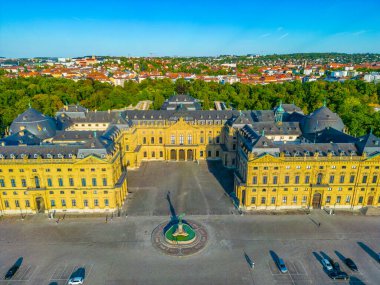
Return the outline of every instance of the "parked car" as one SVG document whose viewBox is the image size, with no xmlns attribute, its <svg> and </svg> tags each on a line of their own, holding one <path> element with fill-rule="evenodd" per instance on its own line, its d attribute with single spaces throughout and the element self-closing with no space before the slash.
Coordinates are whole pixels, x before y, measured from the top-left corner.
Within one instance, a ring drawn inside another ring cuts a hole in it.
<svg viewBox="0 0 380 285">
<path fill-rule="evenodd" d="M 352 259 L 348 258 L 345 259 L 345 264 L 353 271 L 358 271 L 358 269 L 356 265 L 353 261 Z"/>
<path fill-rule="evenodd" d="M 334 270 L 338 272 L 340 271 L 340 266 L 338 262 L 334 262 L 332 263 L 331 263 Z"/>
<path fill-rule="evenodd" d="M 279 258 L 277 260 L 277 265 L 279 269 L 282 273 L 287 273 L 288 271 L 288 270 L 283 259 Z"/>
<path fill-rule="evenodd" d="M 70 278 L 68 282 L 68 285 L 79 285 L 83 284 L 84 280 L 83 277 L 72 277 L 74 278 Z"/>
<path fill-rule="evenodd" d="M 4 278 L 7 279 L 11 279 L 15 274 L 19 268 L 21 266 L 17 265 L 13 265 L 7 272 Z"/>
<path fill-rule="evenodd" d="M 342 271 L 337 271 L 333 270 L 328 273 L 328 274 L 331 279 L 336 280 L 349 280 L 349 278 L 350 278 L 348 274 Z"/>
<path fill-rule="evenodd" d="M 322 264 L 327 271 L 333 271 L 333 268 L 329 260 L 325 258 L 321 260 Z"/>
</svg>

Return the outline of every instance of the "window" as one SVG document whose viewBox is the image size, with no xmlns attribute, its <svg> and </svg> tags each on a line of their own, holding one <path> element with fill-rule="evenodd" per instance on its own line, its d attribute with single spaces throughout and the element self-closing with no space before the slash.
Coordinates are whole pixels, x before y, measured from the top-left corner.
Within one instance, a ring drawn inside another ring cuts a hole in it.
<svg viewBox="0 0 380 285">
<path fill-rule="evenodd" d="M 74 179 L 73 178 L 69 178 L 69 186 L 74 186 Z"/>
<path fill-rule="evenodd" d="M 323 176 L 320 172 L 317 176 L 317 184 L 322 184 L 322 178 Z"/>
<path fill-rule="evenodd" d="M 151 156 L 152 157 L 154 158 L 155 156 L 155 151 L 152 151 Z"/>
<path fill-rule="evenodd" d="M 109 205 L 109 200 L 108 199 L 104 199 L 104 203 L 107 208 Z"/>
<path fill-rule="evenodd" d="M 40 188 L 40 186 L 39 177 L 36 176 L 34 177 L 36 188 Z"/>
<path fill-rule="evenodd" d="M 58 178 L 58 183 L 61 188 L 63 185 L 63 179 L 62 178 Z"/>
<path fill-rule="evenodd" d="M 96 178 L 92 178 L 92 186 L 97 186 L 97 179 Z"/>
<path fill-rule="evenodd" d="M 5 187 L 5 184 L 4 179 L 0 179 L 0 185 L 1 187 Z"/>
<path fill-rule="evenodd" d="M 360 196 L 358 200 L 358 203 L 363 203 L 363 196 Z"/>
<path fill-rule="evenodd" d="M 200 143 L 203 144 L 204 142 L 204 137 L 200 137 Z"/>
<path fill-rule="evenodd" d="M 341 196 L 337 196 L 336 201 L 336 202 L 338 205 L 341 201 Z"/>
<path fill-rule="evenodd" d="M 293 196 L 293 203 L 297 203 L 297 196 Z"/>
<path fill-rule="evenodd" d="M 68 168 L 68 172 L 72 172 L 72 168 Z"/>
<path fill-rule="evenodd" d="M 290 177 L 289 176 L 285 176 L 285 181 L 284 182 L 285 184 L 289 184 Z"/>
<path fill-rule="evenodd" d="M 301 166 L 296 166 L 296 169 L 301 169 Z"/>
<path fill-rule="evenodd" d="M 95 207 L 99 206 L 98 199 L 94 199 L 94 206 L 97 206 Z"/>
<path fill-rule="evenodd" d="M 81 181 L 82 187 L 86 187 L 86 178 L 82 178 Z"/>
<path fill-rule="evenodd" d="M 61 202 L 62 207 L 66 207 L 66 203 L 65 199 L 62 199 Z"/>
<path fill-rule="evenodd" d="M 61 169 L 59 168 L 57 168 L 57 172 L 61 172 Z"/>
<path fill-rule="evenodd" d="M 306 203 L 307 201 L 307 196 L 303 196 L 302 201 L 302 203 Z"/>
<path fill-rule="evenodd" d="M 20 207 L 19 200 L 15 200 L 15 205 L 17 208 Z"/>
<path fill-rule="evenodd" d="M 295 184 L 299 184 L 300 178 L 300 176 L 298 175 L 296 176 L 295 177 Z"/>
<path fill-rule="evenodd" d="M 72 206 L 75 207 L 76 207 L 76 200 L 74 199 L 72 199 Z"/>
<path fill-rule="evenodd" d="M 283 196 L 282 203 L 285 204 L 287 203 L 287 196 Z"/>
<path fill-rule="evenodd" d="M 262 182 L 263 184 L 267 184 L 268 182 L 268 177 L 267 176 L 263 176 Z"/>
<path fill-rule="evenodd" d="M 307 175 L 305 177 L 305 184 L 309 184 L 310 182 L 310 177 L 311 176 Z"/>
<path fill-rule="evenodd" d="M 62 195 L 66 193 L 64 191 L 60 191 L 61 196 Z"/>
<path fill-rule="evenodd" d="M 354 183 L 355 179 L 355 175 L 351 175 L 350 178 L 350 183 Z"/>
<path fill-rule="evenodd" d="M 364 175 L 362 179 L 362 183 L 367 183 L 367 175 Z"/>
<path fill-rule="evenodd" d="M 331 196 L 327 196 L 326 199 L 326 203 L 330 203 L 331 201 Z"/>
<path fill-rule="evenodd" d="M 107 178 L 103 178 L 102 181 L 103 186 L 107 186 Z"/>
<path fill-rule="evenodd" d="M 25 207 L 29 208 L 30 206 L 30 201 L 29 200 L 25 200 Z"/>
<path fill-rule="evenodd" d="M 159 137 L 159 143 L 162 144 L 163 142 L 163 138 L 161 137 Z"/>
<path fill-rule="evenodd" d="M 188 144 L 192 144 L 192 135 L 190 134 L 188 134 Z"/>
<path fill-rule="evenodd" d="M 50 200 L 51 207 L 55 207 L 56 206 L 55 201 L 56 200 Z"/>
<path fill-rule="evenodd" d="M 162 159 L 163 155 L 163 151 L 160 151 L 159 154 L 159 155 Z"/>
<path fill-rule="evenodd" d="M 372 179 L 372 183 L 377 183 L 377 175 L 374 175 Z"/>
<path fill-rule="evenodd" d="M 179 138 L 179 142 L 181 145 L 184 144 L 184 135 L 182 134 L 180 134 Z"/>
<path fill-rule="evenodd" d="M 252 197 L 251 200 L 251 204 L 256 204 L 256 197 Z"/>
<path fill-rule="evenodd" d="M 233 144 L 232 148 L 234 149 L 232 150 L 236 150 L 236 144 Z"/>
<path fill-rule="evenodd" d="M 95 168 L 91 168 L 91 172 L 95 172 Z"/>
<path fill-rule="evenodd" d="M 218 149 L 215 153 L 215 156 L 218 157 L 219 157 L 219 153 Z"/>
<path fill-rule="evenodd" d="M 311 169 L 311 166 L 309 165 L 305 167 L 308 169 Z"/>
<path fill-rule="evenodd" d="M 346 195 L 346 203 L 350 203 L 351 198 L 352 197 L 348 195 L 347 197 Z"/>
<path fill-rule="evenodd" d="M 18 195 L 17 191 L 15 191 L 14 190 L 13 195 Z"/>
<path fill-rule="evenodd" d="M 207 152 L 209 158 L 210 157 L 212 156 L 212 152 L 210 151 Z"/>
<path fill-rule="evenodd" d="M 340 177 L 340 183 L 344 183 L 345 179 L 345 177 L 346 176 L 342 175 Z"/>
<path fill-rule="evenodd" d="M 49 178 L 47 180 L 48 187 L 52 187 L 52 180 L 53 179 Z"/>
<path fill-rule="evenodd" d="M 266 200 L 266 197 L 262 197 L 261 200 L 261 204 L 265 204 Z"/>
<path fill-rule="evenodd" d="M 143 136 L 143 144 L 146 144 L 146 140 L 147 141 L 145 136 L 144 138 Z"/>
<path fill-rule="evenodd" d="M 26 181 L 26 179 L 21 179 L 22 185 L 22 187 L 26 187 L 27 186 Z"/>
<path fill-rule="evenodd" d="M 84 207 L 88 207 L 88 200 L 86 199 L 82 202 L 84 203 Z"/>
<path fill-rule="evenodd" d="M 171 144 L 175 144 L 175 135 L 171 135 Z"/>
<path fill-rule="evenodd" d="M 278 182 L 278 176 L 273 176 L 273 184 L 277 184 Z"/>
<path fill-rule="evenodd" d="M 204 152 L 202 151 L 200 151 L 200 157 L 203 157 L 204 156 Z"/>
<path fill-rule="evenodd" d="M 6 199 L 4 202 L 6 208 L 9 208 L 9 203 Z"/>
<path fill-rule="evenodd" d="M 11 185 L 12 187 L 16 187 L 16 183 L 15 179 L 11 179 Z"/>
<path fill-rule="evenodd" d="M 257 176 L 253 176 L 252 179 L 252 184 L 257 184 Z"/>
<path fill-rule="evenodd" d="M 271 200 L 271 204 L 275 204 L 275 202 L 276 198 L 274 197 L 272 197 Z"/>
<path fill-rule="evenodd" d="M 334 182 L 335 175 L 334 177 L 334 175 L 330 175 L 329 182 L 329 183 L 333 184 Z"/>
<path fill-rule="evenodd" d="M 151 144 L 154 144 L 154 137 L 151 137 Z"/>
<path fill-rule="evenodd" d="M 211 144 L 213 143 L 213 140 L 211 136 L 209 136 L 208 139 L 208 143 Z"/>
</svg>

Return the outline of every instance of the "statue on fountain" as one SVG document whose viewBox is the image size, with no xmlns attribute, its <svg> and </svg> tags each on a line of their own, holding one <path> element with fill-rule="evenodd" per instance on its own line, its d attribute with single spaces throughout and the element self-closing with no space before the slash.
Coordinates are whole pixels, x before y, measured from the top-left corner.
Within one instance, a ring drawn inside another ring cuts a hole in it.
<svg viewBox="0 0 380 285">
<path fill-rule="evenodd" d="M 169 229 L 164 232 L 164 235 L 167 242 L 175 244 L 188 244 L 194 241 L 196 237 L 196 234 L 192 227 L 188 224 L 183 222 L 183 217 L 185 216 L 184 212 L 177 217 L 176 222 L 169 227 Z"/>
<path fill-rule="evenodd" d="M 183 230 L 183 221 L 182 223 L 183 217 L 186 215 L 183 213 L 178 216 L 178 221 L 177 228 L 175 232 L 173 234 L 174 237 L 181 236 L 187 237 L 189 234 Z"/>
</svg>

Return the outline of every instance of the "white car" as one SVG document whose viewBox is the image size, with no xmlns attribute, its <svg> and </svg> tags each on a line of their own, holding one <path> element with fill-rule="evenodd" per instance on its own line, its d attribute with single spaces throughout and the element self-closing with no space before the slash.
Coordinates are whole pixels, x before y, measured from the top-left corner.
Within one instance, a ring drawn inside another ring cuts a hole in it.
<svg viewBox="0 0 380 285">
<path fill-rule="evenodd" d="M 322 262 L 323 266 L 327 269 L 325 270 L 332 271 L 333 269 L 333 268 L 329 260 L 324 258 L 323 260 L 322 258 Z"/>
<path fill-rule="evenodd" d="M 70 278 L 67 284 L 70 285 L 78 285 L 83 284 L 84 280 L 83 277 L 73 277 L 75 278 Z"/>
</svg>

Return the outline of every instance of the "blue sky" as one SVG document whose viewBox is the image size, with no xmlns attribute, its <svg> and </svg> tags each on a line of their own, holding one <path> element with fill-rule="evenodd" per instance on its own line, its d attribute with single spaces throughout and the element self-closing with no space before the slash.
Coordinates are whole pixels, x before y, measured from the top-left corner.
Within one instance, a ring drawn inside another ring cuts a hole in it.
<svg viewBox="0 0 380 285">
<path fill-rule="evenodd" d="M 93 1 L 54 0 L 46 1 L 0 0 L 0 56 L 11 57 L 57 56 L 68 57 L 87 55 L 164 56 L 202 56 L 224 54 L 262 54 L 308 52 L 380 52 L 380 0 L 337 0 L 301 1 L 297 0 L 245 1 L 204 0 L 180 1 L 137 1 L 121 0 Z"/>
</svg>

